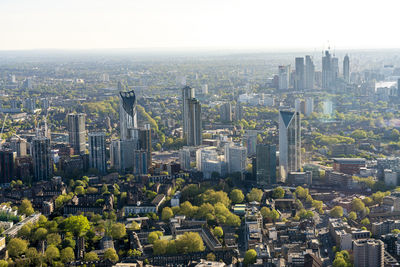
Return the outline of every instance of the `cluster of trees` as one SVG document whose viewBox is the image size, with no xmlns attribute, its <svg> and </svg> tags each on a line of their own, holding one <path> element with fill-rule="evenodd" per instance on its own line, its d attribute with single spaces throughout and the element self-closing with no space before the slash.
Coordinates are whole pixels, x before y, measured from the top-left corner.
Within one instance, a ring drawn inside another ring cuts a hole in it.
<svg viewBox="0 0 400 267">
<path fill-rule="evenodd" d="M 14 263 L 18 265 L 24 265 L 28 264 L 36 266 L 46 264 L 53 266 L 63 266 L 64 263 L 75 260 L 74 250 L 76 245 L 76 238 L 80 237 L 84 237 L 86 241 L 88 251 L 94 250 L 97 242 L 105 235 L 109 236 L 122 244 L 127 240 L 125 225 L 120 223 L 115 222 L 116 218 L 115 214 L 105 213 L 102 215 L 98 214 L 88 213 L 87 216 L 81 215 L 67 217 L 57 217 L 52 220 L 48 220 L 44 215 L 40 216 L 38 222 L 34 224 L 29 223 L 22 226 L 16 237 L 11 239 L 7 244 L 10 257 L 9 263 Z M 21 214 L 30 214 L 34 212 L 31 204 L 29 200 L 24 200 L 18 209 Z M 118 255 L 114 249 L 109 249 L 104 254 L 103 259 L 109 259 L 112 261 L 118 261 Z M 85 260 L 90 261 L 99 259 L 98 255 L 92 251 L 85 254 Z M 36 249 L 43 240 L 47 244 L 47 248 L 44 254 L 38 252 Z M 121 254 L 126 253 L 121 249 Z"/>
<path fill-rule="evenodd" d="M 323 203 L 322 201 L 314 200 L 310 194 L 308 189 L 304 189 L 303 187 L 299 186 L 296 189 L 294 194 L 296 199 L 296 203 L 300 211 L 299 213 L 301 214 L 297 214 L 300 218 L 301 219 L 307 217 L 307 218 L 311 216 L 312 212 L 305 212 L 303 207 L 303 203 L 310 204 L 319 214 L 323 214 L 324 213 L 323 208 Z"/>
<path fill-rule="evenodd" d="M 230 212 L 228 208 L 221 202 L 213 204 L 209 202 L 204 203 L 199 206 L 193 206 L 188 200 L 177 207 L 173 207 L 172 209 L 167 207 L 163 209 L 162 214 L 163 219 L 168 219 L 175 215 L 184 215 L 189 218 L 206 219 L 209 224 L 213 224 L 217 223 L 219 224 L 238 227 L 241 222 L 240 218 L 236 215 Z"/>
<path fill-rule="evenodd" d="M 272 209 L 272 210 L 266 207 L 262 207 L 260 211 L 261 214 L 263 218 L 271 222 L 275 222 L 280 218 L 280 214 L 274 209 Z"/>
<path fill-rule="evenodd" d="M 334 261 L 333 262 L 333 267 L 348 267 L 353 266 L 350 256 L 348 251 L 344 250 L 343 251 L 337 252 L 336 252 Z"/>
<path fill-rule="evenodd" d="M 323 145 L 321 146 L 328 145 L 332 145 L 344 143 L 347 144 L 352 144 L 356 141 L 353 138 L 339 135 L 338 134 L 328 135 L 324 135 L 320 133 L 316 132 L 313 132 L 312 135 L 314 137 L 313 139 L 317 145 Z"/>
<path fill-rule="evenodd" d="M 153 252 L 155 255 L 172 254 L 184 254 L 188 253 L 204 251 L 205 249 L 202 239 L 198 233 L 194 232 L 186 232 L 174 240 L 169 240 L 159 239 L 163 236 L 161 232 L 151 232 L 148 237 L 148 241 L 153 244 Z"/>
</svg>

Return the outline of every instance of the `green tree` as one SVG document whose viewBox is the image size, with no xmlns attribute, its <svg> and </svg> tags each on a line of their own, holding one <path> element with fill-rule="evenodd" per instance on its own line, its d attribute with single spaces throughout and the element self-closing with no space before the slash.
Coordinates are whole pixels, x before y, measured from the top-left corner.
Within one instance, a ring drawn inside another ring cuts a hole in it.
<svg viewBox="0 0 400 267">
<path fill-rule="evenodd" d="M 374 204 L 373 202 L 374 202 L 370 197 L 366 197 L 362 200 L 366 206 L 370 206 Z"/>
<path fill-rule="evenodd" d="M 241 223 L 241 221 L 239 217 L 239 216 L 236 215 L 229 212 L 226 217 L 226 222 L 225 220 L 226 225 L 235 227 L 239 227 Z"/>
<path fill-rule="evenodd" d="M 168 241 L 166 240 L 155 240 L 153 246 L 153 253 L 156 255 L 162 255 L 166 253 L 167 249 Z"/>
<path fill-rule="evenodd" d="M 19 208 L 18 207 L 18 212 L 19 214 L 23 214 L 27 216 L 29 216 L 33 214 L 34 212 L 34 210 L 30 201 L 26 199 L 23 199 Z"/>
<path fill-rule="evenodd" d="M 157 240 L 163 235 L 162 232 L 158 231 L 154 231 L 148 234 L 148 238 L 147 238 L 149 243 L 151 244 L 155 244 L 153 243 Z"/>
<path fill-rule="evenodd" d="M 58 248 L 52 245 L 50 246 L 48 246 L 45 252 L 45 257 L 47 261 L 51 264 L 53 264 L 53 261 L 57 260 L 60 256 L 60 252 L 59 252 Z"/>
<path fill-rule="evenodd" d="M 370 223 L 370 222 L 368 218 L 364 218 L 363 221 L 362 219 L 360 223 L 365 226 L 365 225 L 369 225 Z"/>
<path fill-rule="evenodd" d="M 116 249 L 111 248 L 107 249 L 104 253 L 103 258 L 105 261 L 105 259 L 109 259 L 110 261 L 115 262 L 119 260 L 119 258 L 115 250 Z"/>
<path fill-rule="evenodd" d="M 235 204 L 240 203 L 242 203 L 244 199 L 244 195 L 242 191 L 239 189 L 233 189 L 230 193 L 230 197 L 231 201 Z"/>
<path fill-rule="evenodd" d="M 297 198 L 302 199 L 306 199 L 308 195 L 309 194 L 308 189 L 304 189 L 303 187 L 299 186 L 298 186 L 295 191 Z"/>
<path fill-rule="evenodd" d="M 351 211 L 348 215 L 348 218 L 352 220 L 356 220 L 357 218 L 357 214 L 356 213 L 352 211 L 352 213 Z"/>
<path fill-rule="evenodd" d="M 65 263 L 73 261 L 75 258 L 74 252 L 72 248 L 68 247 L 61 250 L 60 258 L 63 263 Z"/>
<path fill-rule="evenodd" d="M 161 217 L 163 221 L 167 221 L 174 216 L 174 214 L 171 208 L 170 207 L 166 207 L 164 208 L 163 208 Z"/>
<path fill-rule="evenodd" d="M 215 211 L 214 206 L 209 203 L 204 203 L 198 208 L 196 216 L 198 218 L 207 218 L 208 215 L 211 215 L 215 213 Z"/>
<path fill-rule="evenodd" d="M 215 191 L 211 189 L 209 189 L 200 195 L 201 204 L 202 203 L 208 203 L 212 204 L 221 203 L 225 205 L 227 207 L 229 207 L 231 202 L 226 192 L 222 191 Z"/>
<path fill-rule="evenodd" d="M 50 233 L 52 234 L 48 234 L 46 238 L 47 242 L 48 245 L 52 245 L 57 246 L 60 244 L 61 244 L 61 236 L 59 234 L 55 233 Z"/>
<path fill-rule="evenodd" d="M 28 258 L 31 265 L 34 266 L 40 266 L 42 261 L 42 259 L 41 254 L 40 256 L 38 252 L 35 247 L 29 247 L 25 253 L 26 258 Z"/>
<path fill-rule="evenodd" d="M 200 236 L 197 232 L 186 232 L 182 235 L 175 241 L 178 252 L 183 253 L 188 253 L 204 251 L 205 247 L 202 239 Z"/>
<path fill-rule="evenodd" d="M 18 236 L 23 238 L 25 239 L 29 239 L 31 234 L 31 226 L 33 225 L 29 224 L 26 224 L 21 227 L 21 228 L 18 232 Z"/>
<path fill-rule="evenodd" d="M 40 241 L 45 239 L 47 235 L 48 232 L 47 229 L 41 227 L 39 228 L 34 232 L 33 236 L 33 240 L 36 241 Z"/>
<path fill-rule="evenodd" d="M 114 223 L 111 227 L 111 235 L 113 239 L 119 239 L 123 238 L 126 234 L 126 228 L 124 224 L 120 223 Z"/>
<path fill-rule="evenodd" d="M 207 261 L 215 261 L 216 259 L 216 258 L 215 254 L 214 254 L 210 252 L 211 253 L 208 253 L 206 257 Z"/>
<path fill-rule="evenodd" d="M 89 252 L 85 254 L 84 259 L 86 261 L 95 261 L 99 260 L 99 259 L 98 255 L 95 252 L 91 251 L 93 252 Z"/>
<path fill-rule="evenodd" d="M 85 193 L 85 188 L 82 186 L 78 186 L 74 189 L 76 190 L 74 191 L 76 195 L 84 195 Z"/>
<path fill-rule="evenodd" d="M 285 193 L 284 189 L 281 187 L 277 187 L 273 190 L 272 197 L 276 199 L 280 199 L 284 197 Z"/>
<path fill-rule="evenodd" d="M 399 234 L 400 232 L 400 230 L 398 229 L 394 229 L 390 232 L 394 234 Z"/>
<path fill-rule="evenodd" d="M 8 267 L 9 264 L 8 263 L 6 260 L 0 260 L 0 267 Z"/>
<path fill-rule="evenodd" d="M 218 237 L 222 237 L 223 235 L 223 229 L 221 227 L 217 226 L 216 226 L 213 231 L 214 235 Z"/>
<path fill-rule="evenodd" d="M 356 212 L 360 212 L 364 210 L 365 209 L 365 205 L 362 201 L 362 200 L 358 198 L 354 198 L 351 203 L 352 209 L 352 210 Z"/>
<path fill-rule="evenodd" d="M 244 263 L 247 267 L 247 265 L 255 263 L 257 258 L 257 254 L 255 250 L 253 249 L 249 249 L 251 250 L 247 250 L 244 257 Z"/>
<path fill-rule="evenodd" d="M 255 188 L 254 188 L 247 194 L 247 198 L 249 202 L 255 201 L 260 202 L 262 198 L 263 194 L 263 191 L 259 189 Z"/>
<path fill-rule="evenodd" d="M 348 266 L 345 260 L 341 257 L 336 257 L 334 261 L 333 262 L 333 267 L 346 267 Z"/>
<path fill-rule="evenodd" d="M 334 206 L 336 207 L 332 208 L 329 214 L 330 216 L 335 218 L 339 218 L 343 216 L 343 208 L 340 206 Z"/>
<path fill-rule="evenodd" d="M 28 241 L 20 239 L 21 238 L 13 238 L 8 242 L 7 247 L 8 252 L 11 257 L 16 258 L 23 254 L 27 249 L 28 245 Z"/>
<path fill-rule="evenodd" d="M 66 231 L 71 232 L 76 236 L 81 236 L 85 234 L 90 228 L 90 224 L 87 218 L 88 217 L 86 217 L 82 215 L 77 215 L 79 216 L 71 216 L 64 220 L 63 224 Z"/>
</svg>

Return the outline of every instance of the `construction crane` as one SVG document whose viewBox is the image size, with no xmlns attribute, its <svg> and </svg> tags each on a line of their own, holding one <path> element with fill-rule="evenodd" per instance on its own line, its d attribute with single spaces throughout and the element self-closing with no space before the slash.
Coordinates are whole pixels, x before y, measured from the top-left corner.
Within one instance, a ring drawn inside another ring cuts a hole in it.
<svg viewBox="0 0 400 267">
<path fill-rule="evenodd" d="M 2 137 L 5 125 L 8 115 L 8 112 L 5 116 L 1 130 L 0 135 L 0 150 L 2 146 L 2 145 L 5 141 Z"/>
</svg>

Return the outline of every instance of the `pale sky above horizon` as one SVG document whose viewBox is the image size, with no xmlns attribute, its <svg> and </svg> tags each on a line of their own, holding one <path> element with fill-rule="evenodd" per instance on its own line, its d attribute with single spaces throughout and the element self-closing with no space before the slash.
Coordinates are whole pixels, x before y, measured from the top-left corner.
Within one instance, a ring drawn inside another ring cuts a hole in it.
<svg viewBox="0 0 400 267">
<path fill-rule="evenodd" d="M 337 0 L 333 1 L 315 0 L 159 0 L 0 0 L 0 50 L 43 49 L 110 49 L 114 48 L 169 49 L 195 48 L 204 49 L 222 48 L 235 49 L 323 49 L 329 45 L 337 49 L 400 48 L 400 37 L 398 33 L 400 1 L 396 0 L 365 1 L 353 0 Z"/>
</svg>

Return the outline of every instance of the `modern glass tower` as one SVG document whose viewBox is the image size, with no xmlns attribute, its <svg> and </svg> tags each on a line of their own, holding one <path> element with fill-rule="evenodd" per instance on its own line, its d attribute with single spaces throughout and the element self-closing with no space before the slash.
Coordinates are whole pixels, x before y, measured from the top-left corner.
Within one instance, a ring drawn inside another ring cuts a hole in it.
<svg viewBox="0 0 400 267">
<path fill-rule="evenodd" d="M 46 180 L 47 181 L 51 179 L 53 174 L 53 170 L 51 157 L 50 140 L 49 138 L 41 136 L 36 136 L 38 137 L 33 138 L 31 146 L 34 171 L 34 182 Z"/>
<path fill-rule="evenodd" d="M 11 151 L 13 150 L 5 149 L 0 149 L 0 184 L 7 184 L 11 182 L 15 175 L 15 162 L 16 154 L 18 153 Z"/>
<path fill-rule="evenodd" d="M 279 113 L 279 158 L 280 172 L 281 182 L 285 182 L 287 178 L 289 172 L 298 171 L 301 167 L 301 128 L 300 113 L 293 111 L 285 111 L 281 110 Z"/>
<path fill-rule="evenodd" d="M 202 130 L 201 111 L 201 107 L 200 103 L 194 96 L 194 89 L 189 87 L 190 86 L 185 86 L 182 90 L 182 96 L 183 106 L 182 110 L 183 122 L 183 128 L 184 138 L 188 146 L 197 146 L 201 145 L 202 141 Z"/>
<path fill-rule="evenodd" d="M 306 89 L 314 89 L 315 73 L 315 67 L 313 62 L 311 56 L 307 55 L 306 57 L 305 68 L 305 85 Z"/>
<path fill-rule="evenodd" d="M 256 148 L 256 174 L 257 184 L 262 185 L 269 185 L 276 184 L 276 145 L 268 144 L 258 144 Z"/>
<path fill-rule="evenodd" d="M 305 69 L 304 58 L 302 57 L 296 57 L 295 60 L 295 90 L 304 90 L 305 86 Z"/>
<path fill-rule="evenodd" d="M 132 133 L 133 129 L 137 129 L 137 123 L 136 100 L 136 96 L 133 90 L 132 91 L 120 92 L 120 108 L 119 112 L 120 118 L 120 134 L 121 138 L 120 139 L 124 141 L 128 140 L 132 140 L 134 137 Z"/>
<path fill-rule="evenodd" d="M 100 174 L 105 174 L 107 169 L 106 161 L 106 157 L 105 134 L 101 132 L 97 132 L 99 133 L 89 133 L 89 167 L 98 170 Z"/>
<path fill-rule="evenodd" d="M 349 57 L 347 54 L 344 58 L 343 63 L 343 76 L 344 80 L 346 83 L 350 83 L 350 64 Z"/>
<path fill-rule="evenodd" d="M 68 115 L 68 124 L 69 140 L 70 144 L 74 149 L 74 154 L 76 155 L 80 155 L 85 153 L 86 143 L 86 139 L 85 118 L 85 114 L 81 113 L 77 114 L 71 114 L 73 113 L 69 114 Z"/>
</svg>

